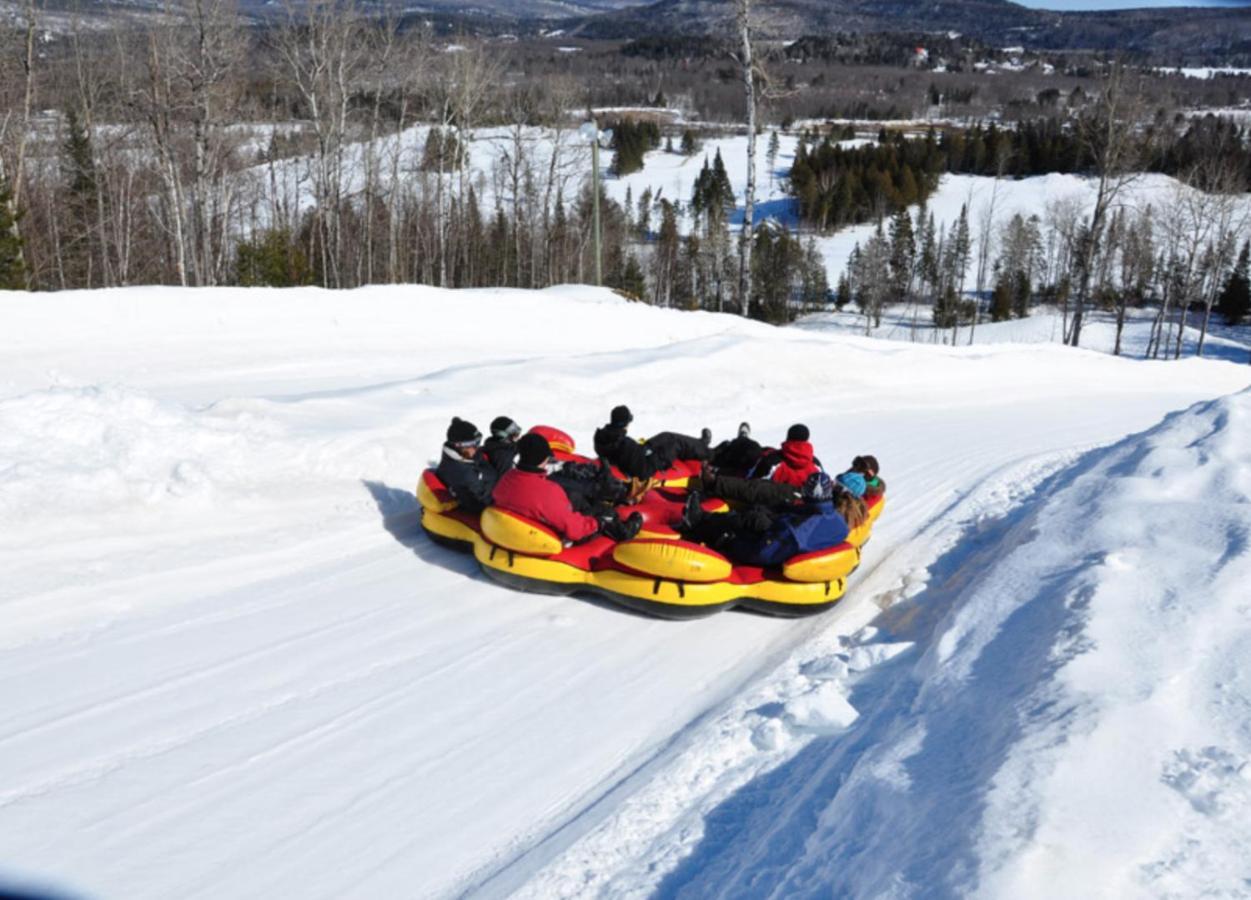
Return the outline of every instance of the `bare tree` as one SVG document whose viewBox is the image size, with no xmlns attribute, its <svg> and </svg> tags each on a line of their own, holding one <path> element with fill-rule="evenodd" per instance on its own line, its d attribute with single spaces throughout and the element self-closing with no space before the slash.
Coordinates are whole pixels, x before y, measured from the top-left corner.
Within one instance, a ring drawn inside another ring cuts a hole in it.
<svg viewBox="0 0 1251 900">
<path fill-rule="evenodd" d="M 7 181 L 10 186 L 9 196 L 11 233 L 16 240 L 20 268 L 25 273 L 26 283 L 30 285 L 30 271 L 25 262 L 20 221 L 26 171 L 25 164 L 31 131 L 35 86 L 36 37 L 38 24 L 34 0 L 27 0 L 24 9 L 24 28 L 19 56 L 21 93 L 21 115 L 16 120 L 8 113 L 0 117 L 0 183 Z M 6 171 L 4 153 L 5 139 L 11 130 L 16 131 L 14 158 L 11 178 Z"/>
<path fill-rule="evenodd" d="M 1077 288 L 1073 318 L 1068 343 L 1075 347 L 1079 345 L 1095 259 L 1110 210 L 1126 187 L 1139 175 L 1135 168 L 1139 161 L 1140 139 L 1135 129 L 1141 118 L 1141 97 L 1137 84 L 1127 84 L 1130 73 L 1121 62 L 1113 62 L 1104 80 L 1102 92 L 1093 112 L 1079 120 L 1082 142 L 1095 167 L 1098 178 L 1094 204 L 1078 248 L 1077 271 Z"/>
<path fill-rule="evenodd" d="M 292 0 L 286 0 L 287 19 L 278 34 L 277 48 L 305 105 L 317 141 L 313 180 L 319 256 L 321 260 L 323 287 L 342 287 L 341 253 L 343 236 L 342 217 L 344 206 L 345 157 L 352 90 L 364 70 L 369 46 L 354 8 L 350 5 L 345 7 L 335 0 L 310 0 L 297 6 Z"/>
<path fill-rule="evenodd" d="M 740 240 L 739 287 L 743 315 L 749 315 L 752 295 L 752 263 L 751 259 L 756 179 L 756 116 L 757 108 L 756 83 L 751 36 L 752 0 L 735 0 L 735 22 L 739 43 L 736 59 L 740 67 L 744 90 L 747 121 L 747 179 L 744 198 L 745 210 Z"/>
</svg>

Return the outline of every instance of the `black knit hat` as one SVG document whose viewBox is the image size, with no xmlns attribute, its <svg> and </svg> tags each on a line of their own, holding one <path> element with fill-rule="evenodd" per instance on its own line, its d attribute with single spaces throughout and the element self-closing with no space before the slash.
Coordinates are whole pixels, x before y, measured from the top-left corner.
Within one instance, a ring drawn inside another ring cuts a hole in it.
<svg viewBox="0 0 1251 900">
<path fill-rule="evenodd" d="M 628 426 L 633 420 L 632 414 L 628 407 L 624 405 L 620 405 L 612 409 L 610 421 L 613 426 L 624 427 Z"/>
<path fill-rule="evenodd" d="M 481 441 L 482 436 L 477 427 L 468 421 L 455 417 L 454 416 L 447 430 L 447 443 L 459 446 L 467 446 L 476 444 Z"/>
<path fill-rule="evenodd" d="M 521 433 L 521 429 L 519 425 L 509 417 L 505 416 L 498 416 L 491 422 L 490 427 L 491 434 L 495 437 L 502 439 L 510 439 L 515 440 Z"/>
<path fill-rule="evenodd" d="M 541 471 L 543 465 L 551 456 L 551 451 L 549 443 L 542 435 L 534 433 L 527 433 L 517 443 L 518 451 L 517 467 L 522 470 L 533 472 Z"/>
<path fill-rule="evenodd" d="M 808 427 L 803 424 L 794 424 L 789 428 L 786 438 L 787 441 L 808 441 L 810 438 L 810 433 Z"/>
</svg>

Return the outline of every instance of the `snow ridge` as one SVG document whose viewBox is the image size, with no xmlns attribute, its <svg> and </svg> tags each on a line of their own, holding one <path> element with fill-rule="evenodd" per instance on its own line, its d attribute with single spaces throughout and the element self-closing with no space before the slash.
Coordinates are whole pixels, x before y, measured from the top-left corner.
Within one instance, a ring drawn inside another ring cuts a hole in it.
<svg viewBox="0 0 1251 900">
<path fill-rule="evenodd" d="M 744 744 L 744 723 L 756 717 L 754 762 L 745 747 L 731 766 L 708 753 L 673 767 L 674 776 L 623 808 L 616 822 L 532 881 L 521 896 L 704 897 L 989 897 L 1238 895 L 1251 873 L 1240 850 L 1251 837 L 1246 811 L 1251 800 L 1251 681 L 1241 651 L 1251 639 L 1251 610 L 1244 588 L 1251 580 L 1251 391 L 1172 415 L 1158 427 L 1068 465 L 1036 487 L 1000 497 L 999 516 L 976 520 L 898 594 L 899 599 L 831 655 L 809 644 L 761 691 L 723 716 L 709 746 Z M 675 791 L 668 828 L 654 826 Z M 987 499 L 1013 480 L 1004 478 L 982 492 Z M 719 762 L 724 787 L 708 787 Z M 680 811 L 694 793 L 696 812 Z"/>
</svg>

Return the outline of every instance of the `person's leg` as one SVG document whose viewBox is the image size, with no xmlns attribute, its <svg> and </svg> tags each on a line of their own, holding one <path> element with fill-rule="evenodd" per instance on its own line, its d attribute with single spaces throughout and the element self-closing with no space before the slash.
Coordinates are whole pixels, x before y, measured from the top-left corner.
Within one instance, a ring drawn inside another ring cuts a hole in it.
<svg viewBox="0 0 1251 900">
<path fill-rule="evenodd" d="M 790 486 L 766 480 L 741 478 L 732 476 L 717 475 L 711 482 L 704 481 L 705 491 L 712 496 L 734 502 L 777 508 L 789 506 L 798 499 L 798 492 Z"/>
<path fill-rule="evenodd" d="M 647 446 L 652 449 L 654 454 L 662 454 L 671 462 L 678 459 L 705 460 L 710 459 L 711 451 L 707 443 L 699 438 L 673 432 L 662 432 L 647 440 Z"/>
</svg>

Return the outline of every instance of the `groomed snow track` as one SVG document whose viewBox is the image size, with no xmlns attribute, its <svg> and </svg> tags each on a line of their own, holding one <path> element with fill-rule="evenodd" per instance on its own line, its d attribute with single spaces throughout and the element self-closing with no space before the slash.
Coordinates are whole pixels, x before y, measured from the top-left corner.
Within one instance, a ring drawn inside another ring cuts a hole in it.
<svg viewBox="0 0 1251 900">
<path fill-rule="evenodd" d="M 336 896 L 503 894 L 646 894 L 667 882 L 678 894 L 689 853 L 718 872 L 695 826 L 739 785 L 801 753 L 803 736 L 837 733 L 856 718 L 842 681 L 816 678 L 779 694 L 793 668 L 841 652 L 865 670 L 890 655 L 861 632 L 879 606 L 926 589 L 917 578 L 981 516 L 1008 516 L 1040 479 L 1083 451 L 1149 427 L 1170 411 L 1247 386 L 1251 373 L 1224 363 L 1141 364 L 1057 347 L 926 347 L 769 328 L 727 317 L 651 310 L 591 289 L 464 292 L 394 287 L 349 293 L 137 290 L 0 299 L 0 570 L 0 682 L 8 686 L 0 718 L 0 877 L 97 897 Z M 490 583 L 470 559 L 430 544 L 420 533 L 412 486 L 452 415 L 558 424 L 584 443 L 612 405 L 628 402 L 642 431 L 708 427 L 725 436 L 745 418 L 767 439 L 802 419 L 829 465 L 869 451 L 881 458 L 892 501 L 844 603 L 819 618 L 789 622 L 733 613 L 687 623 L 649 621 L 586 599 L 519 594 Z M 611 831 L 615 852 L 578 856 Z"/>
</svg>

